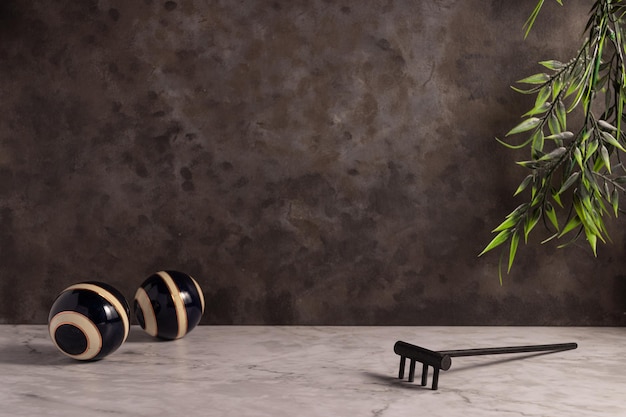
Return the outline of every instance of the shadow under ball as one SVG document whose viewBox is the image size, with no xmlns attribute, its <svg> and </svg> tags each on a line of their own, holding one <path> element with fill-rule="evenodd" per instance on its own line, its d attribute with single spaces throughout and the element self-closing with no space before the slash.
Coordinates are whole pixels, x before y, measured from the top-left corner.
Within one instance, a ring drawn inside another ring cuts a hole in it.
<svg viewBox="0 0 626 417">
<path fill-rule="evenodd" d="M 118 349 L 128 337 L 130 329 L 130 307 L 124 296 L 112 286 L 99 282 L 92 281 L 74 284 L 62 291 L 53 302 L 48 319 L 48 328 L 51 339 L 57 348 L 66 355 L 77 360 L 89 361 L 101 359 Z"/>
<path fill-rule="evenodd" d="M 163 339 L 170 340 L 179 339 L 189 332 L 199 323 L 205 308 L 205 300 L 199 284 L 190 275 L 177 271 L 162 271 L 148 277 L 137 290 L 134 299 L 134 311 L 141 328 L 151 335 Z"/>
</svg>

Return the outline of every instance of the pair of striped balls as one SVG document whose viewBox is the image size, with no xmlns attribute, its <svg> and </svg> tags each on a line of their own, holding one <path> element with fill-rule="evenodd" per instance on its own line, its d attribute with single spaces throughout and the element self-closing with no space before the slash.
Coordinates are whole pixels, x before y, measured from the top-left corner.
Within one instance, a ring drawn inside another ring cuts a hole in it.
<svg viewBox="0 0 626 417">
<path fill-rule="evenodd" d="M 113 287 L 105 283 L 91 281 L 72 285 L 60 293 L 55 300 L 49 313 L 48 328 L 52 341 L 61 352 L 74 359 L 86 361 L 99 360 L 118 349 L 128 337 L 130 330 L 130 307 L 124 296 Z M 167 340 L 174 340 L 182 337 L 189 332 L 199 323 L 205 308 L 204 296 L 198 283 L 189 275 L 175 271 L 162 271 L 148 277 L 137 290 L 134 300 L 134 313 L 141 327 L 150 335 Z"/>
</svg>

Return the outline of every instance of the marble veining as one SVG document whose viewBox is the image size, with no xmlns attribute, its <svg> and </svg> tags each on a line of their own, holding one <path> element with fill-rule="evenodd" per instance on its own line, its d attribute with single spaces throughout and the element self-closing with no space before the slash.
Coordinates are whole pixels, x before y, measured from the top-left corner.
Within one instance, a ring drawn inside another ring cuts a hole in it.
<svg viewBox="0 0 626 417">
<path fill-rule="evenodd" d="M 0 414 L 16 416 L 151 416 L 156 415 L 243 416 L 397 416 L 418 414 L 425 416 L 525 416 L 625 416 L 626 410 L 623 395 L 626 389 L 626 328 L 487 327 L 389 327 L 201 326 L 180 340 L 165 342 L 151 338 L 134 325 L 126 343 L 115 353 L 98 362 L 87 363 L 77 362 L 59 353 L 49 339 L 45 325 L 2 325 L 0 329 Z M 451 370 L 441 372 L 438 392 L 419 385 L 397 379 L 399 357 L 393 353 L 393 345 L 399 339 L 435 350 L 554 343 L 578 342 L 577 350 L 546 354 L 530 354 L 453 358 Z"/>
</svg>

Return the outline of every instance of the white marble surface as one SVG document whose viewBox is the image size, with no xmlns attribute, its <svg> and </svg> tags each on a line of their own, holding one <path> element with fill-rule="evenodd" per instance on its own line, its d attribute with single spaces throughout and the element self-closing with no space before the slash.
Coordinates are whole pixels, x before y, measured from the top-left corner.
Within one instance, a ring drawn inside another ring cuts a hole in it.
<svg viewBox="0 0 626 417">
<path fill-rule="evenodd" d="M 4 326 L 0 327 L 0 415 L 23 416 L 296 416 L 481 416 L 550 416 L 626 416 L 626 328 L 476 327 L 199 327 L 179 341 L 157 342 L 134 326 L 128 341 L 116 352 L 99 362 L 81 363 L 65 357 L 56 350 L 48 338 L 45 326 Z M 532 354 L 453 358 L 451 370 L 441 372 L 438 392 L 419 386 L 419 371 L 415 383 L 397 380 L 399 357 L 393 353 L 393 345 L 398 339 L 435 350 L 554 343 L 578 342 L 577 350 L 540 355 Z"/>
</svg>

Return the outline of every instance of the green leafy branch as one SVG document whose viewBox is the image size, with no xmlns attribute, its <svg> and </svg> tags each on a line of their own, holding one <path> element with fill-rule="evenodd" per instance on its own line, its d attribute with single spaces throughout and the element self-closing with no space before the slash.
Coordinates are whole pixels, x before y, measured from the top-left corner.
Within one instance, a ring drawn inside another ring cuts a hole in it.
<svg viewBox="0 0 626 417">
<path fill-rule="evenodd" d="M 524 37 L 526 38 L 530 32 L 530 31 L 533 26 L 538 15 L 544 3 L 544 0 L 539 0 L 535 8 L 529 17 L 524 25 L 525 31 L 525 35 Z M 555 0 L 561 5 L 563 5 L 562 0 Z"/>
<path fill-rule="evenodd" d="M 539 62 L 544 71 L 518 81 L 525 88 L 511 87 L 518 93 L 535 96 L 534 106 L 522 116 L 524 120 L 508 132 L 506 136 L 525 135 L 525 139 L 518 144 L 495 138 L 509 149 L 530 149 L 530 159 L 516 163 L 530 171 L 513 194 L 529 193 L 529 199 L 511 212 L 500 225 L 493 230 L 496 235 L 478 256 L 480 256 L 508 242 L 509 246 L 502 249 L 499 278 L 502 283 L 502 260 L 508 255 L 507 272 L 511 271 L 521 238 L 527 243 L 529 235 L 541 219 L 550 234 L 542 243 L 556 238 L 571 237 L 569 241 L 558 247 L 563 247 L 584 236 L 596 256 L 598 241 L 607 242 L 610 238 L 605 223 L 605 216 L 610 213 L 617 217 L 620 211 L 618 198 L 625 192 L 626 168 L 621 160 L 621 153 L 626 151 L 626 140 L 622 127 L 626 97 L 626 73 L 624 57 L 625 43 L 622 21 L 626 13 L 626 7 L 621 0 L 597 0 L 591 9 L 583 43 L 575 57 L 568 62 L 550 60 Z M 527 36 L 545 0 L 540 0 L 525 25 Z"/>
</svg>

